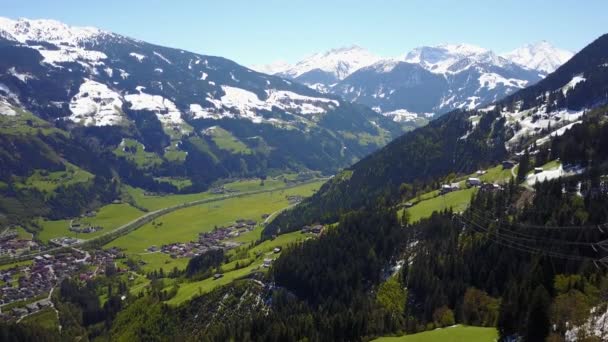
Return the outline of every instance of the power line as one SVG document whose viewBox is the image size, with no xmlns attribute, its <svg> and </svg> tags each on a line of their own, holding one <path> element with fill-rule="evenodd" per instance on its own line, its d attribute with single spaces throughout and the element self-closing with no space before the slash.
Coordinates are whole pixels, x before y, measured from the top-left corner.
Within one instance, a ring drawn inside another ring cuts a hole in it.
<svg viewBox="0 0 608 342">
<path fill-rule="evenodd" d="M 534 242 L 544 242 L 548 244 L 554 244 L 571 245 L 591 247 L 595 249 L 594 247 L 599 247 L 598 242 L 591 242 L 569 241 L 536 236 L 537 235 L 526 234 L 526 233 L 506 228 L 502 225 L 505 221 L 497 220 L 499 226 L 504 228 L 498 228 L 498 232 L 505 232 L 508 234 L 513 234 L 512 238 Z M 478 220 L 488 220 L 481 215 L 473 213 L 476 210 L 471 210 L 469 213 L 474 216 Z"/>
<path fill-rule="evenodd" d="M 476 231 L 487 234 L 489 240 L 490 240 L 497 244 L 531 254 L 537 254 L 574 261 L 579 261 L 604 262 L 603 259 L 599 259 L 582 256 L 572 255 L 551 251 L 536 248 L 511 240 L 506 236 L 497 234 L 479 224 L 474 221 L 461 216 L 460 219 L 478 229 L 472 228 Z"/>
</svg>

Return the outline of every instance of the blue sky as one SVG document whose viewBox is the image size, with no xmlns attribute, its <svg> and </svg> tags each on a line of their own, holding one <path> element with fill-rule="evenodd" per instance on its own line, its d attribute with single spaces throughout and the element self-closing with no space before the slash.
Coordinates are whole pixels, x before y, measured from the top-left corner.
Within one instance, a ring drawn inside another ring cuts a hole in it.
<svg viewBox="0 0 608 342">
<path fill-rule="evenodd" d="M 94 26 L 161 45 L 176 47 L 196 52 L 226 57 L 246 65 L 283 60 L 294 62 L 307 55 L 332 48 L 357 44 L 383 56 L 398 56 L 418 46 L 462 42 L 479 45 L 500 52 L 509 51 L 526 43 L 546 40 L 561 48 L 577 51 L 608 30 L 608 0 L 567 1 L 563 0 L 446 1 L 433 0 L 413 1 L 402 0 L 352 1 L 340 0 L 292 0 L 288 1 L 270 0 L 223 0 L 209 1 L 115 0 L 95 1 L 73 0 L 0 0 L 0 16 L 56 19 L 72 25 Z"/>
</svg>

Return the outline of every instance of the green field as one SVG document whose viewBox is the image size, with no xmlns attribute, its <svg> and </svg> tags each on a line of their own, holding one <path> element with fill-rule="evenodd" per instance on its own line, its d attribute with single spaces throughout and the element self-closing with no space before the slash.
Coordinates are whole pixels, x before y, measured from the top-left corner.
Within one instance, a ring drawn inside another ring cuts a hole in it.
<svg viewBox="0 0 608 342">
<path fill-rule="evenodd" d="M 23 261 L 19 261 L 17 262 L 0 265 L 0 270 L 4 270 L 19 266 L 23 266 L 30 265 L 33 263 L 33 260 L 25 260 Z"/>
<path fill-rule="evenodd" d="M 164 271 L 169 271 L 176 267 L 179 269 L 185 269 L 188 263 L 189 259 L 187 258 L 172 258 L 167 254 L 158 252 L 152 253 L 143 252 L 143 253 L 130 254 L 129 257 L 137 261 L 142 260 L 145 264 L 141 266 L 142 272 L 149 272 L 163 268 Z"/>
<path fill-rule="evenodd" d="M 156 153 L 150 152 L 145 151 L 144 145 L 135 140 L 131 139 L 123 139 L 120 145 L 114 150 L 114 154 L 124 157 L 128 160 L 133 162 L 138 167 L 142 169 L 146 169 L 160 165 L 163 161 Z"/>
<path fill-rule="evenodd" d="M 34 188 L 46 192 L 51 192 L 61 185 L 62 186 L 66 186 L 78 183 L 83 183 L 93 179 L 94 176 L 90 173 L 70 163 L 66 163 L 66 171 L 60 171 L 50 172 L 43 170 L 37 170 L 29 177 L 23 180 L 23 183 L 17 186 L 28 188 Z"/>
<path fill-rule="evenodd" d="M 434 342 L 438 341 L 445 342 L 489 342 L 496 341 L 498 337 L 497 329 L 493 328 L 477 327 L 457 325 L 457 326 L 445 328 L 414 334 L 397 337 L 383 337 L 373 340 L 376 342 Z"/>
<path fill-rule="evenodd" d="M 261 214 L 273 212 L 288 206 L 287 195 L 297 195 L 310 196 L 314 190 L 319 188 L 322 182 L 315 182 L 284 190 L 278 190 L 241 197 L 227 199 L 203 204 L 175 211 L 159 218 L 130 233 L 110 243 L 107 247 L 116 246 L 122 248 L 131 253 L 141 253 L 154 244 L 158 246 L 173 242 L 187 242 L 198 238 L 198 233 L 210 231 L 216 226 L 226 225 L 240 218 L 261 221 Z"/>
<path fill-rule="evenodd" d="M 26 240 L 30 240 L 33 238 L 32 233 L 29 232 L 24 229 L 23 227 L 19 226 L 15 228 L 16 233 L 17 232 L 19 240 L 20 239 Z"/>
<path fill-rule="evenodd" d="M 224 188 L 231 190 L 243 192 L 261 190 L 269 188 L 274 188 L 283 187 L 287 185 L 284 181 L 275 179 L 268 179 L 264 180 L 264 186 L 261 185 L 261 180 L 257 178 L 253 179 L 247 179 L 229 183 L 224 184 Z"/>
<path fill-rule="evenodd" d="M 438 195 L 435 197 L 421 201 L 410 208 L 405 209 L 410 215 L 409 223 L 414 223 L 424 218 L 430 217 L 433 212 L 451 208 L 453 211 L 458 212 L 464 211 L 467 207 L 473 195 L 477 190 L 475 187 L 451 192 L 444 195 Z M 398 215 L 401 216 L 401 210 Z"/>
<path fill-rule="evenodd" d="M 39 118 L 31 113 L 16 107 L 11 107 L 19 114 L 14 116 L 4 115 L 0 115 L 0 133 L 5 134 L 26 134 L 35 135 L 39 132 L 45 135 L 56 134 L 67 135 L 66 132 L 56 128 L 48 122 Z"/>
<path fill-rule="evenodd" d="M 104 229 L 91 233 L 77 233 L 69 230 L 70 220 L 57 220 L 53 221 L 47 220 L 39 220 L 39 224 L 43 229 L 38 233 L 38 237 L 41 241 L 46 242 L 53 238 L 64 236 L 76 237 L 83 239 L 89 239 L 105 233 L 131 221 L 145 213 L 125 202 L 120 204 L 110 204 L 103 207 L 99 210 L 95 217 L 86 217 L 79 220 L 84 225 L 100 226 Z"/>
<path fill-rule="evenodd" d="M 47 329 L 52 330 L 56 330 L 59 324 L 56 312 L 51 308 L 46 308 L 42 310 L 24 318 L 20 323 L 24 323 L 41 327 Z"/>
<path fill-rule="evenodd" d="M 144 208 L 151 211 L 193 201 L 222 196 L 206 192 L 187 194 L 150 195 L 145 195 L 144 190 L 127 186 L 125 186 L 125 197 L 129 197 L 137 207 Z M 224 184 L 224 188 L 241 192 L 267 190 L 273 188 L 285 187 L 286 185 L 283 181 L 271 179 L 266 179 L 263 186 L 260 185 L 260 179 L 248 179 L 246 180 L 241 180 Z"/>
<path fill-rule="evenodd" d="M 213 127 L 209 128 L 205 131 L 205 134 L 209 135 L 218 148 L 229 151 L 233 153 L 250 154 L 253 152 L 246 145 L 235 137 L 229 132 L 218 126 Z"/>
<path fill-rule="evenodd" d="M 433 212 L 450 208 L 456 212 L 460 212 L 466 209 L 473 195 L 476 191 L 476 188 L 466 188 L 466 179 L 470 177 L 478 177 L 482 182 L 499 183 L 507 183 L 512 177 L 511 169 L 503 169 L 502 165 L 498 165 L 488 169 L 484 175 L 479 176 L 475 173 L 456 178 L 451 182 L 457 182 L 462 190 L 454 191 L 440 196 L 440 190 L 435 190 L 421 194 L 416 197 L 406 201 L 415 204 L 411 207 L 406 209 L 401 209 L 398 213 L 400 217 L 403 211 L 406 210 L 410 215 L 410 223 L 415 223 L 421 219 L 430 217 Z M 512 172 L 517 173 L 517 166 Z"/>
<path fill-rule="evenodd" d="M 478 177 L 484 182 L 504 183 L 508 182 L 512 178 L 512 174 L 510 169 L 503 169 L 502 165 L 499 165 L 492 168 L 486 170 L 487 172 L 483 175 Z M 513 171 L 517 175 L 517 165 Z M 477 177 L 476 175 L 471 175 L 467 177 Z"/>
</svg>

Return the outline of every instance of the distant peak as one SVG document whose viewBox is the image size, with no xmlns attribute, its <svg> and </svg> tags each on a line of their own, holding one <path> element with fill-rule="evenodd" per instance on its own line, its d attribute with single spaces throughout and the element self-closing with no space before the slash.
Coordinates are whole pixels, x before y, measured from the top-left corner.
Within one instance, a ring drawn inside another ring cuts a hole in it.
<svg viewBox="0 0 608 342">
<path fill-rule="evenodd" d="M 569 51 L 557 48 L 545 39 L 537 42 L 527 44 L 510 52 L 503 54 L 502 56 L 518 64 L 528 68 L 542 71 L 548 73 L 552 72 L 571 58 L 575 54 Z"/>
<path fill-rule="evenodd" d="M 81 40 L 92 38 L 105 32 L 99 29 L 92 27 L 84 27 L 70 26 L 57 20 L 47 19 L 34 19 L 20 18 L 16 20 L 4 17 L 0 17 L 0 29 L 7 32 L 18 41 L 23 42 L 27 40 L 37 40 L 55 42 L 59 41 L 64 42 L 77 42 Z"/>
</svg>

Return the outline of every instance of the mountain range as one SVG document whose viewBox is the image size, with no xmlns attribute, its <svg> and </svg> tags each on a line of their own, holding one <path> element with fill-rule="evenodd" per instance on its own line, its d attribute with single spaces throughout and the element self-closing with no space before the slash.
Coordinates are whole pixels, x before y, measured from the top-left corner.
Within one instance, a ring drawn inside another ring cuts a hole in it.
<svg viewBox="0 0 608 342">
<path fill-rule="evenodd" d="M 267 227 L 267 234 L 273 234 L 278 230 L 285 231 L 311 222 L 336 220 L 342 213 L 368 206 L 382 196 L 395 199 L 402 183 L 424 182 L 446 176 L 450 173 L 469 173 L 484 165 L 494 165 L 510 155 L 520 154 L 531 145 L 537 147 L 549 143 L 553 137 L 559 136 L 575 125 L 583 122 L 585 113 L 608 102 L 608 35 L 604 35 L 590 44 L 553 72 L 537 83 L 516 92 L 502 99 L 477 109 L 456 109 L 423 127 L 401 136 L 383 148 L 348 168 L 326 184 L 319 192 L 291 211 L 282 214 Z"/>
<path fill-rule="evenodd" d="M 166 48 L 91 27 L 72 27 L 56 21 L 0 18 L 0 107 L 5 120 L 26 111 L 49 124 L 67 132 L 83 132 L 88 139 L 95 139 L 106 150 L 125 158 L 137 169 L 153 177 L 176 176 L 198 179 L 195 183 L 206 185 L 219 178 L 260 175 L 277 170 L 316 170 L 330 172 L 347 165 L 384 144 L 401 132 L 399 126 L 368 108 L 342 100 L 335 96 L 320 93 L 296 82 L 256 72 L 224 58 L 197 54 L 178 49 Z"/>
<path fill-rule="evenodd" d="M 495 101 L 520 89 L 537 82 L 572 57 L 571 52 L 554 47 L 545 40 L 534 44 L 530 44 L 501 55 L 477 46 L 466 44 L 447 44 L 436 46 L 425 46 L 414 49 L 400 57 L 390 58 L 381 58 L 358 46 L 352 46 L 315 54 L 291 65 L 284 62 L 255 68 L 300 82 L 322 92 L 338 95 L 349 101 L 364 104 L 395 121 L 414 127 L 425 124 L 428 120 L 454 109 L 473 109 Z"/>
</svg>

